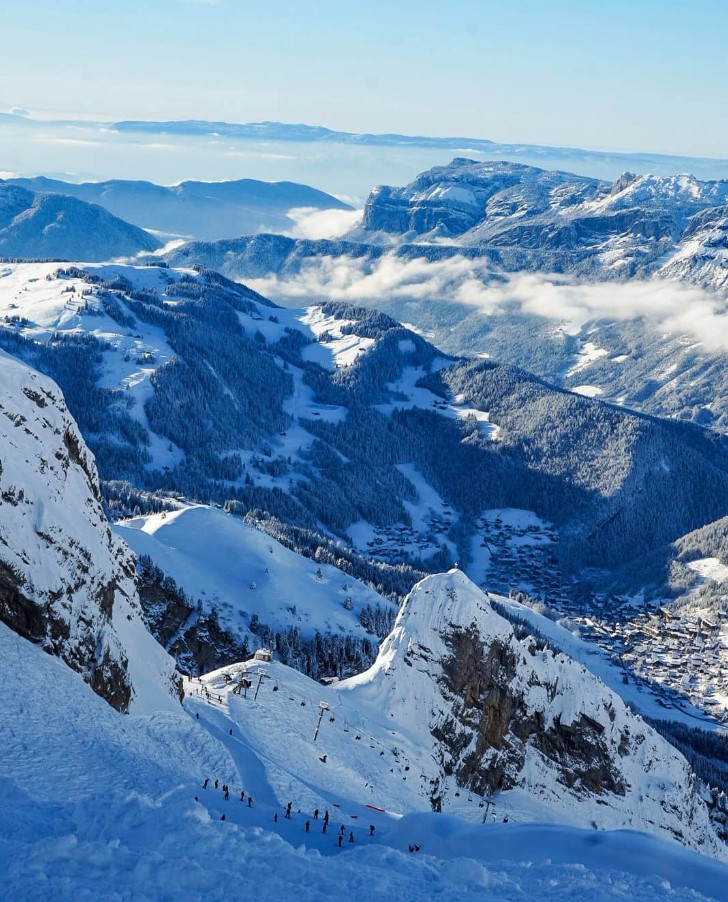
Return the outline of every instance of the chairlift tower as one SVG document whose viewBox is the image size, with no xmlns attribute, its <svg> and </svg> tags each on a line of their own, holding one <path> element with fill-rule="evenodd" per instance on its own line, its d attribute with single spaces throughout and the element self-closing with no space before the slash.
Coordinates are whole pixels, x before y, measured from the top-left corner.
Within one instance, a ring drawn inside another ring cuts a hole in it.
<svg viewBox="0 0 728 902">
<path fill-rule="evenodd" d="M 258 672 L 258 681 L 256 689 L 253 700 L 257 700 L 258 695 L 263 679 L 268 677 L 268 673 L 267 670 L 261 668 Z"/>
<path fill-rule="evenodd" d="M 317 739 L 317 738 L 324 713 L 329 709 L 329 704 L 323 701 L 319 702 L 319 712 L 317 724 L 315 730 L 313 737 L 314 743 Z"/>
</svg>

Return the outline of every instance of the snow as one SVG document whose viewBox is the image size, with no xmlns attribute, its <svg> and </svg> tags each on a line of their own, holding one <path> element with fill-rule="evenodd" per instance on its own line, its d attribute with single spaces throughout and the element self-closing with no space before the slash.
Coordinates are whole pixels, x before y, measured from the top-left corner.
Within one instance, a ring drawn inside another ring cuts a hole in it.
<svg viewBox="0 0 728 902">
<path fill-rule="evenodd" d="M 728 581 L 728 566 L 724 565 L 718 558 L 711 557 L 700 559 L 689 562 L 685 565 L 705 580 L 712 580 L 718 582 L 724 582 Z"/>
<path fill-rule="evenodd" d="M 204 691 L 209 691 L 216 716 L 225 715 L 264 765 L 267 782 L 278 799 L 294 798 L 304 808 L 340 806 L 349 823 L 370 817 L 380 833 L 388 829 L 384 820 L 365 806 L 372 805 L 394 815 L 431 811 L 432 779 L 440 780 L 444 810 L 476 825 L 483 821 L 485 800 L 494 806 L 499 822 L 506 813 L 511 822 L 547 821 L 583 828 L 649 830 L 667 839 L 681 829 L 687 841 L 715 855 L 724 854 L 707 824 L 707 812 L 692 800 L 688 764 L 662 739 L 627 710 L 619 698 L 580 664 L 546 652 L 528 653 L 527 644 L 515 641 L 510 624 L 493 611 L 486 596 L 459 571 L 423 579 L 409 596 L 374 665 L 364 673 L 325 687 L 281 664 L 249 662 L 244 666 L 255 688 L 260 672 L 267 674 L 256 700 L 232 692 L 242 668 L 234 665 L 187 684 L 188 705 L 202 716 L 211 708 Z M 607 792 L 598 797 L 563 784 L 551 763 L 528 744 L 516 789 L 498 792 L 489 801 L 456 785 L 454 777 L 443 777 L 433 746 L 431 730 L 450 715 L 452 700 L 442 689 L 441 661 L 449 654 L 441 636 L 455 628 L 468 628 L 475 621 L 486 643 L 497 639 L 511 648 L 519 663 L 515 683 L 523 694 L 526 712 L 543 719 L 544 728 L 556 720 L 564 727 L 584 715 L 604 724 L 603 740 L 613 751 L 613 763 L 622 773 L 626 787 L 624 796 Z M 315 746 L 312 739 L 321 701 L 328 705 Z M 631 737 L 627 753 L 616 753 L 625 729 Z M 272 740 L 285 731 L 285 744 Z"/>
<path fill-rule="evenodd" d="M 496 440 L 501 437 L 500 427 L 490 422 L 489 413 L 468 406 L 461 395 L 455 396 L 448 400 L 417 384 L 426 374 L 424 367 L 405 367 L 397 381 L 387 384 L 388 390 L 396 396 L 396 400 L 382 404 L 375 405 L 376 409 L 387 415 L 391 415 L 395 410 L 424 409 L 434 409 L 442 415 L 455 419 L 463 419 L 472 418 L 476 421 L 479 433 L 486 439 Z M 451 365 L 451 361 L 441 358 L 433 361 L 433 369 Z"/>
<path fill-rule="evenodd" d="M 632 679 L 624 684 L 623 677 L 625 672 L 618 660 L 613 660 L 595 643 L 582 640 L 566 627 L 509 598 L 494 596 L 515 614 L 531 623 L 540 633 L 550 639 L 573 660 L 581 663 L 597 676 L 633 710 L 652 719 L 665 719 L 665 710 L 658 696 L 646 686 Z M 708 731 L 722 728 L 719 723 L 691 704 L 686 701 L 675 705 L 670 710 L 670 719 L 691 727 L 699 727 Z"/>
<path fill-rule="evenodd" d="M 294 890 L 301 902 L 342 897 L 356 899 L 433 898 L 456 901 L 471 893 L 508 901 L 515 897 L 549 899 L 577 898 L 650 900 L 721 899 L 728 873 L 724 865 L 640 834 L 599 833 L 542 825 L 470 825 L 446 815 L 412 814 L 398 820 L 365 808 L 355 821 L 353 807 L 343 799 L 338 809 L 331 803 L 332 824 L 326 837 L 299 797 L 276 796 L 266 778 L 266 759 L 259 757 L 221 709 L 191 700 L 188 710 L 122 718 L 111 709 L 63 665 L 0 625 L 0 715 L 3 721 L 3 754 L 0 764 L 0 859 L 4 897 L 18 900 L 187 899 L 258 898 L 262 893 L 285 898 Z M 335 837 L 344 815 L 356 841 L 338 849 Z M 225 803 L 220 790 L 200 788 L 204 777 L 231 784 L 231 800 Z M 237 801 L 241 787 L 254 798 L 252 809 Z M 283 807 L 290 798 L 295 802 L 290 822 L 283 817 Z M 418 854 L 405 851 L 411 841 L 423 846 Z M 376 823 L 376 837 L 367 837 L 367 824 Z M 302 828 L 306 816 L 312 823 L 310 834 Z M 247 700 L 251 709 L 264 706 Z"/>
<path fill-rule="evenodd" d="M 5 897 L 21 900 L 257 898 L 262 891 L 303 900 L 425 898 L 461 900 L 464 895 L 487 893 L 487 898 L 576 898 L 652 900 L 721 898 L 728 874 L 726 866 L 645 834 L 587 830 L 537 823 L 481 823 L 483 810 L 473 801 L 470 820 L 426 812 L 416 774 L 428 755 L 422 746 L 424 705 L 409 705 L 395 720 L 386 716 L 397 690 L 381 692 L 401 664 L 395 650 L 416 637 L 403 622 L 372 671 L 337 687 L 324 687 L 279 664 L 247 664 L 251 678 L 267 670 L 258 699 L 233 693 L 223 674 L 239 675 L 239 664 L 186 683 L 186 707 L 122 717 L 112 710 L 63 664 L 0 625 L 0 714 L 3 724 L 3 753 L 0 763 L 0 862 Z M 456 573 L 421 583 L 421 594 L 454 587 L 463 592 L 448 617 L 464 622 L 473 614 L 471 592 Z M 435 596 L 432 609 L 419 603 L 417 631 L 435 625 L 444 605 Z M 315 745 L 312 736 L 321 699 L 332 702 Z M 312 815 L 314 806 L 332 813 L 328 833 Z M 338 825 L 355 834 L 355 843 L 337 846 Z M 213 779 L 230 784 L 230 801 L 212 787 Z M 493 618 L 493 633 L 508 635 L 506 622 Z M 241 789 L 254 798 L 252 808 L 238 800 Z M 284 818 L 284 805 L 293 801 L 292 819 Z M 417 854 L 406 851 L 412 842 L 421 846 Z"/>
<path fill-rule="evenodd" d="M 45 647 L 84 668 L 108 656 L 111 663 L 127 660 L 134 695 L 132 703 L 138 710 L 160 709 L 175 704 L 170 697 L 173 663 L 143 627 L 128 549 L 111 534 L 103 511 L 94 461 L 65 405 L 58 385 L 0 350 L 0 547 L 0 562 L 18 581 L 18 590 L 52 621 L 51 634 L 44 637 Z M 103 597 L 111 607 L 111 619 L 99 609 Z"/>
<path fill-rule="evenodd" d="M 221 624 L 241 640 L 247 634 L 251 615 L 257 612 L 261 621 L 273 627 L 297 625 L 304 635 L 311 635 L 317 630 L 323 634 L 368 635 L 358 621 L 358 613 L 368 604 L 389 606 L 389 602 L 356 580 L 334 567 L 309 560 L 291 551 L 263 532 L 224 511 L 196 504 L 173 512 L 150 515 L 116 523 L 113 528 L 137 555 L 146 554 L 191 597 L 202 600 L 204 609 L 217 608 Z M 352 609 L 348 611 L 343 605 L 347 597 L 351 599 Z"/>
<path fill-rule="evenodd" d="M 603 393 L 603 390 L 597 386 L 591 385 L 579 385 L 571 387 L 571 391 L 586 397 L 593 398 L 597 397 Z"/>
<path fill-rule="evenodd" d="M 595 361 L 609 355 L 608 351 L 602 348 L 598 348 L 592 341 L 587 341 L 583 343 L 575 363 L 566 374 L 567 377 L 571 377 L 588 366 Z"/>
<path fill-rule="evenodd" d="M 344 326 L 354 326 L 356 322 L 325 314 L 320 306 L 312 306 L 307 309 L 306 314 L 298 318 L 300 323 L 309 328 L 318 339 L 318 343 L 306 346 L 302 353 L 303 359 L 313 361 L 328 369 L 333 369 L 352 365 L 361 353 L 365 352 L 375 344 L 375 339 L 342 332 Z"/>
<path fill-rule="evenodd" d="M 103 355 L 99 385 L 103 387 L 124 388 L 132 404 L 129 411 L 149 432 L 151 443 L 147 449 L 151 456 L 150 469 L 173 468 L 181 461 L 183 453 L 166 439 L 152 432 L 144 410 L 144 403 L 152 395 L 151 375 L 172 358 L 173 352 L 162 329 L 137 321 L 132 331 L 122 326 L 105 313 L 93 286 L 79 278 L 57 277 L 56 273 L 69 264 L 49 263 L 8 264 L 6 273 L 0 280 L 0 317 L 23 316 L 29 323 L 14 326 L 20 335 L 37 340 L 48 340 L 54 333 L 69 334 L 89 334 L 111 345 L 111 350 Z M 163 291 L 171 276 L 170 271 L 160 268 L 110 264 L 101 265 L 79 264 L 84 270 L 110 280 L 119 275 L 129 280 L 137 288 L 154 288 Z M 91 312 L 81 312 L 87 303 Z"/>
<path fill-rule="evenodd" d="M 479 207 L 475 193 L 469 188 L 463 185 L 451 184 L 441 184 L 433 187 L 427 194 L 426 200 L 436 200 L 446 203 L 463 204 L 472 207 Z"/>
</svg>

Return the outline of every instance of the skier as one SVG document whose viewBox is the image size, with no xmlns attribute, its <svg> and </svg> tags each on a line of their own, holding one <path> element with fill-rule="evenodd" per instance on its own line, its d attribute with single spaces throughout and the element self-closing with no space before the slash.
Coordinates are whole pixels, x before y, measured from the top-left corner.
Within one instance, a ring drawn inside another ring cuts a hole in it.
<svg viewBox="0 0 728 902">
<path fill-rule="evenodd" d="M 317 807 L 314 812 L 314 819 L 318 819 L 319 811 L 319 810 Z"/>
<path fill-rule="evenodd" d="M 278 823 L 278 815 L 276 811 L 274 814 L 274 823 Z"/>
<path fill-rule="evenodd" d="M 340 848 L 342 847 L 343 837 L 341 834 L 339 834 L 338 839 L 338 847 Z"/>
<path fill-rule="evenodd" d="M 345 828 L 343 824 L 340 827 L 340 835 L 344 836 L 343 835 L 345 831 Z"/>
<path fill-rule="evenodd" d="M 354 836 L 353 831 L 350 831 L 348 841 L 349 843 L 353 843 L 354 841 Z"/>
<path fill-rule="evenodd" d="M 289 800 L 289 803 L 287 804 L 285 816 L 286 820 L 291 818 L 291 810 L 292 804 Z"/>
<path fill-rule="evenodd" d="M 329 819 L 329 814 L 328 810 L 325 811 L 324 820 L 325 824 L 328 825 Z"/>
<path fill-rule="evenodd" d="M 224 797 L 226 801 L 229 800 L 229 791 L 227 787 L 226 787 L 224 795 Z"/>
<path fill-rule="evenodd" d="M 369 829 L 369 836 L 373 836 L 375 832 L 375 826 L 372 824 L 370 824 Z"/>
<path fill-rule="evenodd" d="M 305 823 L 305 829 L 306 833 L 308 833 L 310 829 L 310 822 L 308 819 Z"/>
<path fill-rule="evenodd" d="M 249 808 L 252 807 L 252 796 L 250 795 L 248 795 L 248 806 Z"/>
<path fill-rule="evenodd" d="M 240 796 L 240 801 L 243 802 L 244 802 L 245 795 L 244 791 L 241 791 Z"/>
<path fill-rule="evenodd" d="M 217 778 L 214 782 L 214 787 L 217 791 L 218 787 L 218 782 Z"/>
<path fill-rule="evenodd" d="M 209 778 L 206 778 L 203 784 L 203 789 L 207 789 L 209 781 Z"/>
<path fill-rule="evenodd" d="M 325 819 L 323 822 L 322 831 L 323 834 L 326 834 L 327 830 L 328 823 Z"/>
</svg>

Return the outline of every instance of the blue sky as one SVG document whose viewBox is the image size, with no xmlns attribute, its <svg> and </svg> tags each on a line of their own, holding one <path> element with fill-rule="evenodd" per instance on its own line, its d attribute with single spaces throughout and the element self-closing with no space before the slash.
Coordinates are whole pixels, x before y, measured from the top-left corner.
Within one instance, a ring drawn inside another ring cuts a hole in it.
<svg viewBox="0 0 728 902">
<path fill-rule="evenodd" d="M 91 115 L 103 118 L 273 120 L 319 124 L 338 129 L 487 137 L 495 140 L 718 156 L 728 156 L 726 36 L 728 32 L 728 3 L 720 0 L 422 0 L 98 0 L 35 0 L 4 4 L 0 105 L 39 111 Z"/>
</svg>

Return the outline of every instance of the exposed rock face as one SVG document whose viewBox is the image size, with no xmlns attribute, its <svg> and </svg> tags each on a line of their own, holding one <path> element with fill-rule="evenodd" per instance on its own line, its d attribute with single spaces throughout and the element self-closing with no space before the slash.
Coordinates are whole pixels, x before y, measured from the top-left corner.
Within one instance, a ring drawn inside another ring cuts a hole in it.
<svg viewBox="0 0 728 902">
<path fill-rule="evenodd" d="M 134 700 L 166 704 L 174 690 L 173 663 L 145 630 L 139 614 L 133 557 L 124 544 L 111 533 L 102 508 L 95 465 L 55 383 L 0 351 L 0 619 L 20 635 L 59 657 L 83 676 L 92 688 L 119 711 L 128 711 Z"/>
<path fill-rule="evenodd" d="M 569 788 L 580 787 L 594 794 L 608 792 L 625 795 L 625 782 L 612 762 L 609 749 L 604 741 L 605 727 L 597 720 L 582 713 L 571 723 L 562 723 L 559 715 L 548 725 L 542 712 L 529 710 L 524 696 L 516 693 L 518 660 L 509 645 L 498 640 L 486 645 L 476 625 L 472 624 L 468 629 L 450 632 L 444 639 L 451 653 L 442 663 L 445 686 L 453 701 L 453 715 L 445 724 L 433 726 L 433 733 L 452 754 L 444 766 L 455 774 L 458 784 L 483 794 L 514 787 L 525 764 L 528 742 L 559 769 L 559 777 Z M 530 686 L 544 688 L 549 696 L 556 697 L 557 683 L 542 685 L 535 681 Z M 460 745 L 470 749 L 466 755 L 458 755 Z"/>
<path fill-rule="evenodd" d="M 452 807 L 460 790 L 496 799 L 497 806 L 516 805 L 527 794 L 529 809 L 541 805 L 547 815 L 573 824 L 611 829 L 628 827 L 650 831 L 725 858 L 727 851 L 712 828 L 707 807 L 697 791 L 695 778 L 686 760 L 588 670 L 534 636 L 518 639 L 511 624 L 495 612 L 487 597 L 458 570 L 425 579 L 412 590 L 372 669 L 345 685 L 369 702 L 375 701 L 410 735 L 413 747 L 426 747 L 425 730 L 433 741 L 430 767 L 421 763 L 434 809 Z"/>
<path fill-rule="evenodd" d="M 403 188 L 378 187 L 366 201 L 362 233 L 379 231 L 410 238 L 425 236 L 437 227 L 450 236 L 466 235 L 464 243 L 488 244 L 493 247 L 523 244 L 528 247 L 588 246 L 599 238 L 632 233 L 648 240 L 664 237 L 679 238 L 690 216 L 728 200 L 728 182 L 701 182 L 690 176 L 663 177 L 624 175 L 613 184 L 568 173 L 504 162 L 478 162 L 459 158 L 444 166 L 436 167 L 419 175 L 413 182 Z"/>
</svg>

